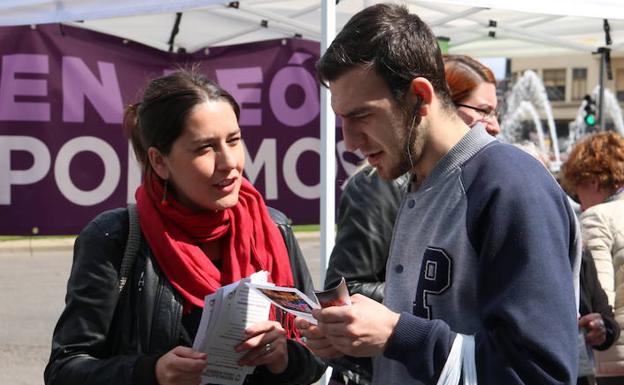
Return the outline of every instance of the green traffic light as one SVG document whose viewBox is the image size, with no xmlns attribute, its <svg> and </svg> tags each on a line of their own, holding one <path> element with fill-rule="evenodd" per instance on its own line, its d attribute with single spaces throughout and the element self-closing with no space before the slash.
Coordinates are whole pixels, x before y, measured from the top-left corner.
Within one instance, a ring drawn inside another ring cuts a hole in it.
<svg viewBox="0 0 624 385">
<path fill-rule="evenodd" d="M 596 123 L 596 119 L 595 115 L 591 114 L 589 114 L 585 116 L 585 123 L 589 126 L 594 126 Z"/>
</svg>

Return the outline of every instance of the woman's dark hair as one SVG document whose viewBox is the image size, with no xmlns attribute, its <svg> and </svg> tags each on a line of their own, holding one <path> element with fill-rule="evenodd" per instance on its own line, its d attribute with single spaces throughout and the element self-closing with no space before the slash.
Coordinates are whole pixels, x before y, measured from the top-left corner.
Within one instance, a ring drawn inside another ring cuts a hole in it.
<svg viewBox="0 0 624 385">
<path fill-rule="evenodd" d="M 148 85 L 145 91 L 141 102 L 128 106 L 125 111 L 123 123 L 124 130 L 131 141 L 137 159 L 146 172 L 151 169 L 147 155 L 147 150 L 151 147 L 157 148 L 162 154 L 167 155 L 170 151 L 173 144 L 183 131 L 189 114 L 195 106 L 204 102 L 222 100 L 231 105 L 238 121 L 240 117 L 240 108 L 234 97 L 218 85 L 201 74 L 193 70 L 181 70 L 153 80 Z"/>
<path fill-rule="evenodd" d="M 465 55 L 449 55 L 444 56 L 445 74 L 449 89 L 452 101 L 455 103 L 460 103 L 468 99 L 473 91 L 482 83 L 490 83 L 496 85 L 496 80 L 494 75 L 490 69 L 475 59 Z"/>
<path fill-rule="evenodd" d="M 417 15 L 411 14 L 406 7 L 394 4 L 376 4 L 361 11 L 350 19 L 318 62 L 316 66 L 318 79 L 324 85 L 340 77 L 350 70 L 358 66 L 370 66 L 386 83 L 394 98 L 401 106 L 405 106 L 404 97 L 412 80 L 417 77 L 423 77 L 429 80 L 443 105 L 448 107 L 452 106 L 445 77 L 443 60 L 437 40 L 429 28 Z"/>
</svg>

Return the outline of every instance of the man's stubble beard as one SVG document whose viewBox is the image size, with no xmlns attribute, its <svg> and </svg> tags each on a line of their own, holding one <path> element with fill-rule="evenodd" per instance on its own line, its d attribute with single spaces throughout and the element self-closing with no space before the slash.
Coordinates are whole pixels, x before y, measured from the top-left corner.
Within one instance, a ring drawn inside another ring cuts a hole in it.
<svg viewBox="0 0 624 385">
<path fill-rule="evenodd" d="M 389 172 L 390 179 L 395 179 L 408 172 L 413 172 L 416 166 L 422 158 L 423 152 L 427 138 L 427 135 L 429 128 L 427 121 L 411 116 L 406 123 L 404 135 L 401 141 L 401 147 L 399 151 L 401 155 L 399 163 L 393 168 Z"/>
</svg>

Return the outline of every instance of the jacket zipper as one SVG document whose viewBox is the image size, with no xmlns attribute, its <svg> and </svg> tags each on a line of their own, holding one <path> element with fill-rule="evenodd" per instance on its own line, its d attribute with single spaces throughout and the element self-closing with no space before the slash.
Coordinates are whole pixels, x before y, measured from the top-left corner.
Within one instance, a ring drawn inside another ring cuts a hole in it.
<svg viewBox="0 0 624 385">
<path fill-rule="evenodd" d="M 142 330 L 141 326 L 141 319 L 142 315 L 136 314 L 135 318 L 134 316 L 135 324 L 136 336 L 139 347 L 139 352 L 145 352 L 145 345 L 143 337 L 141 334 Z M 137 289 L 136 304 L 138 310 L 142 305 L 142 293 L 145 282 L 144 275 L 146 271 L 142 270 L 137 285 Z"/>
<path fill-rule="evenodd" d="M 138 292 L 141 293 L 143 289 L 145 282 L 144 276 L 145 272 L 143 271 L 142 270 L 138 284 Z"/>
</svg>

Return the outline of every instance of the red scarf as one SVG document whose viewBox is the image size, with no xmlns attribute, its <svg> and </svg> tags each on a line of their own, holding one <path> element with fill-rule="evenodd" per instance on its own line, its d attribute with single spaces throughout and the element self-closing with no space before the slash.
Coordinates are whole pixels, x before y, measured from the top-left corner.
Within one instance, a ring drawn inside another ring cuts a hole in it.
<svg viewBox="0 0 624 385">
<path fill-rule="evenodd" d="M 147 176 L 143 184 L 137 189 L 136 196 L 138 212 L 142 231 L 159 265 L 175 289 L 182 295 L 186 302 L 185 309 L 190 311 L 191 305 L 203 307 L 205 295 L 215 292 L 218 288 L 246 277 L 257 271 L 264 270 L 269 272 L 269 280 L 279 286 L 293 287 L 294 283 L 288 252 L 283 237 L 271 218 L 262 197 L 249 181 L 242 177 L 238 203 L 233 207 L 219 211 L 193 211 L 184 206 L 169 194 L 167 198 L 168 205 L 162 205 L 163 187 L 157 177 Z M 198 244 L 224 238 L 220 269 L 215 266 Z M 291 316 L 282 320 L 290 336 L 294 330 Z M 274 310 L 271 310 L 271 319 L 275 319 Z"/>
</svg>

